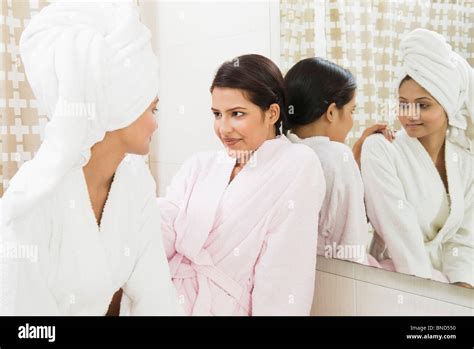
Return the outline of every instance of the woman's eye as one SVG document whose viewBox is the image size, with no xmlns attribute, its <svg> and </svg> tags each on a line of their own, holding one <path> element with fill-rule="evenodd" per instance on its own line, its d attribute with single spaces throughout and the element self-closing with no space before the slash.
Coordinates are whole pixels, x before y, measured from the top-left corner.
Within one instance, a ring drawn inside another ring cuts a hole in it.
<svg viewBox="0 0 474 349">
<path fill-rule="evenodd" d="M 410 113 L 413 108 L 414 110 L 414 104 L 410 105 L 410 103 L 402 102 L 400 102 L 399 105 L 399 113 L 404 114 Z"/>
<path fill-rule="evenodd" d="M 243 116 L 244 114 L 243 112 L 235 111 L 232 113 L 232 116 L 237 117 Z"/>
<path fill-rule="evenodd" d="M 425 109 L 429 107 L 429 105 L 428 104 L 424 104 L 420 103 L 419 106 L 421 109 Z"/>
<path fill-rule="evenodd" d="M 213 114 L 216 119 L 220 117 L 221 116 L 220 112 L 213 112 Z"/>
<path fill-rule="evenodd" d="M 155 116 L 158 111 L 157 107 L 156 109 L 155 107 L 152 111 L 152 112 Z"/>
</svg>

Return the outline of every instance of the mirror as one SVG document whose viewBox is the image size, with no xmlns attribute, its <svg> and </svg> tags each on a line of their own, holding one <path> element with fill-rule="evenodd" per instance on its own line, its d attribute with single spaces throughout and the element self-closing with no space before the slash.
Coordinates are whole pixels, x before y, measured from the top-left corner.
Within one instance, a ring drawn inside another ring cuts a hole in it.
<svg viewBox="0 0 474 349">
<path fill-rule="evenodd" d="M 330 258 L 344 259 L 392 271 L 471 288 L 474 284 L 474 208 L 473 183 L 474 173 L 472 139 L 472 95 L 474 52 L 462 43 L 473 40 L 465 29 L 473 27 L 463 19 L 463 13 L 471 11 L 472 4 L 457 6 L 446 3 L 436 5 L 430 2 L 401 1 L 388 3 L 374 1 L 370 10 L 358 3 L 342 3 L 337 6 L 328 1 L 316 1 L 313 6 L 299 6 L 284 1 L 280 8 L 281 43 L 281 65 L 289 85 L 290 139 L 310 146 L 319 155 L 329 185 L 320 218 L 318 254 Z M 442 24 L 449 22 L 461 34 L 457 38 Z M 357 85 L 353 100 L 348 92 L 353 85 Z M 412 32 L 417 28 L 425 28 L 430 31 Z M 344 118 L 349 119 L 352 111 L 353 122 L 344 122 Z M 299 102 L 304 95 L 304 106 Z M 392 20 L 382 21 L 378 18 L 388 18 Z M 439 17 L 432 17 L 437 10 Z M 443 62 L 442 57 L 451 57 Z"/>
</svg>

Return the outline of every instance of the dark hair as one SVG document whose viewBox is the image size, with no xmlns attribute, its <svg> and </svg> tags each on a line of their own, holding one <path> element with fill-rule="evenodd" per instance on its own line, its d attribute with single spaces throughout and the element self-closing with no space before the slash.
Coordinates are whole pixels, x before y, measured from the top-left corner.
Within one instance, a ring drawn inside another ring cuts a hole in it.
<svg viewBox="0 0 474 349">
<path fill-rule="evenodd" d="M 263 56 L 255 54 L 250 54 L 237 57 L 230 61 L 224 62 L 219 68 L 214 78 L 210 88 L 211 94 L 215 87 L 229 88 L 233 88 L 242 90 L 247 98 L 254 104 L 258 106 L 264 111 L 268 110 L 271 104 L 276 103 L 280 106 L 280 115 L 275 125 L 276 135 L 281 134 L 280 128 L 286 117 L 286 96 L 284 86 L 284 80 L 280 69 L 269 59 Z"/>
<path fill-rule="evenodd" d="M 402 84 L 407 81 L 412 80 L 412 77 L 408 75 L 406 75 L 401 81 L 399 85 L 400 88 Z"/>
<path fill-rule="evenodd" d="M 336 64 L 324 59 L 317 57 L 300 60 L 287 73 L 285 77 L 285 84 L 289 109 L 287 122 L 284 126 L 285 131 L 295 126 L 309 124 L 319 119 L 327 110 L 330 104 L 335 103 L 337 108 L 341 108 L 353 98 L 356 87 L 357 87 L 355 79 L 349 70 L 343 68 Z"/>
</svg>

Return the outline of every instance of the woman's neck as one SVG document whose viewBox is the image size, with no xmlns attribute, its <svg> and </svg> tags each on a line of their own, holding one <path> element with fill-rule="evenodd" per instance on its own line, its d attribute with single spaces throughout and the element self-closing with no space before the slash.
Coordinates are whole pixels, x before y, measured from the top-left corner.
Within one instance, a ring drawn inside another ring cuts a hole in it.
<svg viewBox="0 0 474 349">
<path fill-rule="evenodd" d="M 432 134 L 422 137 L 418 138 L 418 139 L 428 153 L 433 161 L 436 165 L 440 157 L 444 155 L 444 147 L 446 136 L 446 128 L 441 128 L 440 130 Z"/>
<path fill-rule="evenodd" d="M 125 152 L 119 141 L 114 137 L 112 133 L 107 133 L 103 140 L 92 147 L 90 160 L 83 169 L 89 191 L 101 190 L 105 189 L 109 190 L 112 182 L 113 177 L 120 163 L 125 156 Z"/>
<path fill-rule="evenodd" d="M 312 123 L 305 125 L 299 125 L 292 128 L 291 132 L 297 136 L 301 139 L 309 138 L 310 137 L 321 136 L 328 137 L 326 128 L 322 123 L 316 122 L 312 122 Z"/>
</svg>

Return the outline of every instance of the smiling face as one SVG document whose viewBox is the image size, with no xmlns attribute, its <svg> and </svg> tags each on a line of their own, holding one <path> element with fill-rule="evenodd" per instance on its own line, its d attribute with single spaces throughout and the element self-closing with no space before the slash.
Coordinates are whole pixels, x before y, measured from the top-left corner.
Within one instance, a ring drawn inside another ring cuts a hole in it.
<svg viewBox="0 0 474 349">
<path fill-rule="evenodd" d="M 247 98 L 242 90 L 231 88 L 227 88 L 215 87 L 212 92 L 212 111 L 214 115 L 214 129 L 215 133 L 225 147 L 230 151 L 229 156 L 237 151 L 247 152 L 251 152 L 257 149 L 268 139 L 275 138 L 276 135 L 274 126 L 279 117 L 280 111 L 278 104 L 271 104 L 268 110 L 264 111 L 258 106 L 254 104 Z"/>
<path fill-rule="evenodd" d="M 149 147 L 152 135 L 158 127 L 155 114 L 157 110 L 158 98 L 156 98 L 140 116 L 138 119 L 128 126 L 114 132 L 117 132 L 121 142 L 124 146 L 125 152 L 131 154 L 146 155 L 149 151 Z"/>
<path fill-rule="evenodd" d="M 447 130 L 447 117 L 446 113 L 441 105 L 422 87 L 418 83 L 412 79 L 407 79 L 401 83 L 399 90 L 399 110 L 398 117 L 403 127 L 410 137 L 421 138 Z"/>
</svg>

